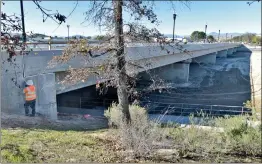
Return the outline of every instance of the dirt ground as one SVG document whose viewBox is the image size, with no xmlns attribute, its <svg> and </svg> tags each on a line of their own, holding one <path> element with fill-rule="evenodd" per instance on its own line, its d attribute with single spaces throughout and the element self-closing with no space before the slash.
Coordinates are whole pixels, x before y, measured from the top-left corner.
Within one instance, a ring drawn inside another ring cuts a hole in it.
<svg viewBox="0 0 262 164">
<path fill-rule="evenodd" d="M 58 116 L 58 120 L 50 120 L 41 116 L 32 117 L 22 116 L 24 115 L 11 114 L 7 114 L 3 112 L 1 112 L 1 128 L 25 128 L 40 129 L 44 129 L 65 130 L 94 130 L 106 128 L 108 123 L 106 118 L 100 117 L 91 117 L 87 118 L 87 119 L 80 115 L 78 116 Z"/>
</svg>

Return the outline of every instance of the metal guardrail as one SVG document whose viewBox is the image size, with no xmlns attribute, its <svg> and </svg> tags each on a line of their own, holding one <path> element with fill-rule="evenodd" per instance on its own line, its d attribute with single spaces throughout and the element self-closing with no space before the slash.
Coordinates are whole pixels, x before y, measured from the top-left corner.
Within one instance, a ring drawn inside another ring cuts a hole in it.
<svg viewBox="0 0 262 164">
<path fill-rule="evenodd" d="M 197 115 L 201 115 L 201 113 L 205 115 L 214 116 L 236 115 L 242 115 L 246 114 L 251 115 L 252 113 L 251 109 L 241 106 L 237 106 L 215 105 L 194 104 L 182 103 L 168 103 L 145 101 L 139 101 L 138 104 L 143 107 L 147 109 L 149 114 L 159 114 L 172 115 L 187 116 L 191 114 Z M 113 102 L 117 102 L 117 100 L 115 99 L 91 99 L 87 97 L 82 97 L 78 99 L 73 100 L 73 98 L 68 101 L 65 102 L 66 106 L 62 106 L 64 105 L 58 103 L 58 106 L 79 108 L 85 110 L 91 109 L 97 106 L 102 106 L 106 108 L 110 107 L 112 103 Z"/>
<path fill-rule="evenodd" d="M 191 115 L 189 114 L 201 115 L 201 113 L 207 115 L 215 116 L 232 115 L 238 115 L 249 114 L 253 113 L 249 109 L 242 106 L 235 106 L 215 105 L 209 105 L 197 104 L 177 103 L 167 103 L 155 102 L 151 103 L 147 102 L 144 105 L 145 108 L 149 109 L 149 113 L 156 114 L 161 114 L 165 113 L 167 115 Z"/>
</svg>

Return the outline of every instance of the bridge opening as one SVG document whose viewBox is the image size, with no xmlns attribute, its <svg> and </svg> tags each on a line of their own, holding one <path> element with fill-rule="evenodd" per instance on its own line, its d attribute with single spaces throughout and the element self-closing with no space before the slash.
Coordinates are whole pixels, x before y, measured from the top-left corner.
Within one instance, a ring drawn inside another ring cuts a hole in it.
<svg viewBox="0 0 262 164">
<path fill-rule="evenodd" d="M 79 114 L 86 114 L 93 110 L 95 111 L 95 110 L 101 113 L 101 110 L 105 110 L 104 109 L 109 107 L 111 103 L 116 101 L 117 99 L 117 93 L 116 88 L 110 87 L 99 89 L 97 89 L 95 85 L 91 86 L 60 94 L 57 95 L 57 107 L 58 113 Z"/>
</svg>

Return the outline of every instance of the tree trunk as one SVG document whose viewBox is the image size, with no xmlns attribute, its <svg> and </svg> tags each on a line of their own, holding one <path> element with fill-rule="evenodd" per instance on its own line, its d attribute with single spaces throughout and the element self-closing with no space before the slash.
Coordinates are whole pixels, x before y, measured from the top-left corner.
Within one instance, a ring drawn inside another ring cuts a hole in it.
<svg viewBox="0 0 262 164">
<path fill-rule="evenodd" d="M 123 28 L 122 8 L 123 2 L 122 0 L 112 0 L 112 1 L 114 5 L 114 13 L 115 33 L 115 46 L 117 50 L 115 56 L 116 54 L 117 62 L 117 78 L 118 76 L 117 83 L 117 91 L 119 103 L 119 107 L 122 112 L 123 116 L 123 118 L 128 124 L 131 120 L 129 109 L 128 97 L 127 88 L 127 76 L 125 67 L 126 61 L 125 62 L 124 47 Z"/>
</svg>

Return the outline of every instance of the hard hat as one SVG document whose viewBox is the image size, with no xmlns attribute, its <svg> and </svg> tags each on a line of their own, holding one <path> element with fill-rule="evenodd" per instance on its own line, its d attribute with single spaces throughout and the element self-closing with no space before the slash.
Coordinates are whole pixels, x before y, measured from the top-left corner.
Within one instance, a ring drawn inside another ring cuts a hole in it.
<svg viewBox="0 0 262 164">
<path fill-rule="evenodd" d="M 31 80 L 27 80 L 26 83 L 28 85 L 33 85 L 33 81 Z"/>
</svg>

